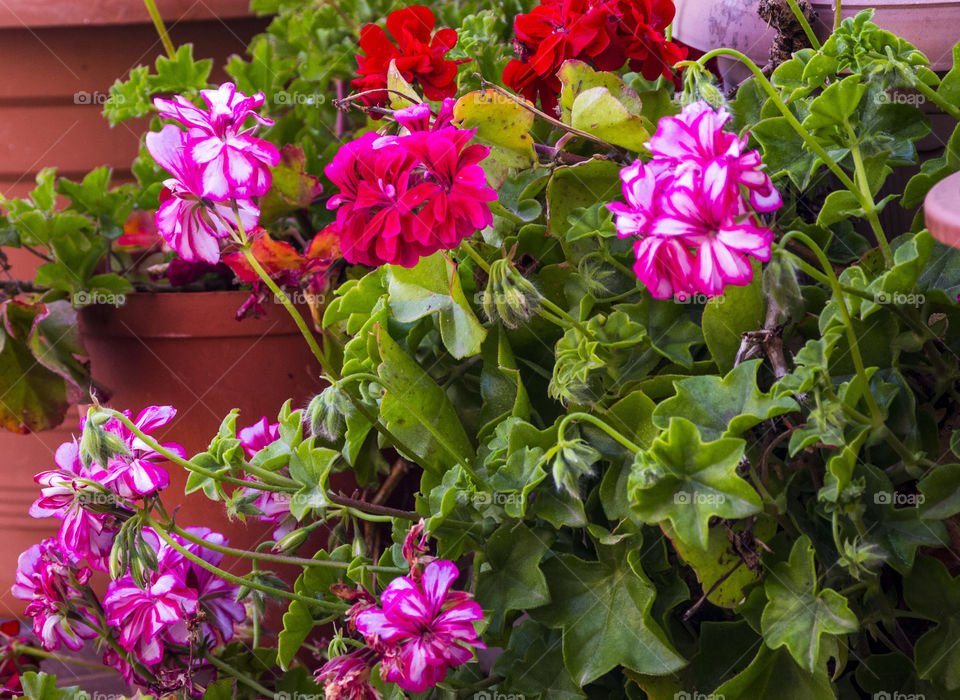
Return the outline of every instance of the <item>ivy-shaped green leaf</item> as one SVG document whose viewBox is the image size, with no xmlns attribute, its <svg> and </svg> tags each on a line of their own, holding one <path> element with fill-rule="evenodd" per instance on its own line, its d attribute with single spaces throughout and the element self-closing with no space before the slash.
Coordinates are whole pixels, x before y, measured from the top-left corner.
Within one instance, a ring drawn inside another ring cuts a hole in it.
<svg viewBox="0 0 960 700">
<path fill-rule="evenodd" d="M 722 437 L 735 437 L 768 418 L 799 410 L 799 406 L 793 399 L 786 397 L 775 397 L 769 393 L 760 391 L 757 385 L 756 376 L 761 364 L 761 360 L 750 360 L 737 366 L 723 378 L 710 375 L 691 377 L 675 382 L 677 392 L 675 396 L 660 403 L 654 411 L 653 421 L 661 430 L 669 427 L 670 418 L 675 416 L 686 418 L 696 425 L 703 439 L 712 440 Z"/>
<path fill-rule="evenodd" d="M 650 449 L 639 453 L 633 467 L 628 486 L 633 503 L 632 512 L 642 523 L 655 524 L 668 519 L 679 537 L 688 545 L 706 549 L 708 540 L 708 526 L 711 516 L 739 519 L 761 511 L 761 499 L 751 485 L 736 474 L 736 470 L 744 451 L 745 442 L 738 438 L 726 438 L 704 443 L 696 426 L 685 418 L 672 418 L 668 429 L 655 441 Z"/>
<path fill-rule="evenodd" d="M 566 666 L 581 687 L 595 680 L 618 665 L 643 673 L 663 675 L 678 669 L 685 663 L 650 616 L 655 590 L 643 573 L 623 559 L 605 562 L 584 560 L 564 553 L 545 561 L 542 568 L 549 584 L 552 603 L 530 612 L 535 619 L 551 627 L 563 629 L 563 655 Z"/>
<path fill-rule="evenodd" d="M 791 550 L 789 561 L 776 564 L 766 571 L 764 588 L 768 601 L 763 611 L 761 623 L 765 643 L 772 650 L 784 645 L 799 665 L 810 673 L 814 673 L 820 652 L 820 637 L 825 634 L 841 635 L 855 632 L 858 628 L 858 619 L 848 607 L 846 598 L 830 588 L 818 592 L 814 550 L 809 538 L 804 535 L 795 542 Z"/>
<path fill-rule="evenodd" d="M 550 595 L 546 580 L 538 565 L 548 550 L 552 536 L 529 528 L 521 521 L 506 521 L 490 536 L 485 549 L 488 568 L 482 568 L 477 582 L 476 599 L 484 609 L 491 612 L 490 628 L 496 632 L 501 628 L 504 616 L 508 611 L 539 607 L 550 602 Z"/>
<path fill-rule="evenodd" d="M 381 399 L 380 413 L 388 429 L 400 438 L 415 453 L 404 455 L 430 472 L 441 473 L 455 463 L 468 464 L 474 457 L 473 447 L 449 399 L 443 390 L 390 336 L 386 329 L 377 324 L 374 331 L 382 361 L 377 371 L 386 390 Z"/>
<path fill-rule="evenodd" d="M 960 577 L 955 578 L 951 576 L 942 562 L 931 557 L 921 557 L 917 561 L 911 574 L 905 581 L 904 596 L 911 609 L 938 624 L 917 640 L 914 646 L 914 659 L 919 676 L 954 692 L 960 689 Z"/>
</svg>

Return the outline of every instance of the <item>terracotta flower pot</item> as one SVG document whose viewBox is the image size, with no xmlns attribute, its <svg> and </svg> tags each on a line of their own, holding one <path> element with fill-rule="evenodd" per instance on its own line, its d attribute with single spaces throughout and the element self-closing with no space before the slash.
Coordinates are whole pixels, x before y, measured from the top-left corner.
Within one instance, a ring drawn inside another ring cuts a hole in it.
<svg viewBox="0 0 960 700">
<path fill-rule="evenodd" d="M 924 53 L 931 62 L 931 68 L 936 71 L 948 71 L 952 66 L 952 49 L 957 40 L 957 28 L 960 23 L 960 2 L 936 0 L 844 0 L 841 4 L 841 18 L 851 17 L 868 8 L 875 8 L 873 22 L 883 29 L 890 31 L 908 41 Z M 817 19 L 813 26 L 820 40 L 826 39 L 832 30 L 834 19 L 834 3 L 822 0 L 812 0 L 812 4 L 817 13 Z"/>
<path fill-rule="evenodd" d="M 938 182 L 928 193 L 924 202 L 924 213 L 927 227 L 933 237 L 950 246 L 960 249 L 960 173 L 955 173 Z"/>
<path fill-rule="evenodd" d="M 721 47 L 729 47 L 742 52 L 760 66 L 767 63 L 769 50 L 776 33 L 757 14 L 758 0 L 676 0 L 677 11 L 674 23 L 674 35 L 686 44 L 703 51 Z M 841 14 L 843 18 L 850 17 L 867 8 L 876 8 L 873 20 L 877 25 L 904 38 L 926 54 L 934 71 L 946 71 L 952 67 L 952 48 L 956 41 L 956 28 L 960 22 L 960 2 L 946 2 L 939 0 L 843 0 Z M 812 5 L 817 15 L 812 27 L 822 41 L 831 34 L 834 17 L 834 3 L 827 0 L 812 0 Z M 749 71 L 735 60 L 721 57 L 718 62 L 726 87 L 735 86 L 750 76 Z"/>
<path fill-rule="evenodd" d="M 770 47 L 776 35 L 774 30 L 757 15 L 757 0 L 676 0 L 676 13 L 673 25 L 674 36 L 689 46 L 705 52 L 720 47 L 733 48 L 745 54 L 761 67 L 768 62 Z M 716 60 L 726 89 L 733 88 L 751 75 L 750 71 L 737 60 L 722 56 Z"/>
<path fill-rule="evenodd" d="M 138 65 L 152 66 L 163 50 L 141 0 L 5 0 L 0 3 L 0 61 L 5 67 L 0 93 L 0 190 L 7 197 L 23 197 L 35 186 L 34 177 L 42 167 L 57 167 L 59 174 L 76 180 L 94 168 L 107 164 L 114 168 L 114 185 L 134 180 L 129 167 L 137 155 L 146 120 L 135 120 L 113 129 L 102 115 L 103 104 L 115 79 L 126 80 L 130 69 Z M 215 60 L 211 81 L 217 83 L 229 79 L 222 69 L 231 53 L 243 55 L 251 38 L 266 28 L 267 18 L 255 18 L 249 10 L 249 0 L 160 0 L 159 5 L 175 44 L 193 43 L 195 57 Z"/>
<path fill-rule="evenodd" d="M 292 320 L 280 304 L 268 304 L 268 318 L 236 321 L 233 314 L 247 296 L 248 292 L 136 293 L 127 296 L 125 306 L 88 306 L 80 312 L 81 334 L 90 355 L 93 378 L 114 392 L 108 405 L 119 410 L 130 409 L 134 414 L 148 405 L 173 405 L 179 411 L 172 422 L 154 434 L 160 440 L 182 443 L 190 455 L 205 450 L 224 417 L 234 408 L 240 409 L 237 429 L 252 424 L 264 415 L 274 421 L 284 401 L 291 398 L 295 407 L 302 406 L 321 389 L 320 368 Z M 228 521 L 223 505 L 208 500 L 201 492 L 184 496 L 187 471 L 170 464 L 171 484 L 164 495 L 166 509 L 179 508 L 176 518 L 180 526 L 203 525 L 228 534 L 232 546 L 250 548 L 270 537 L 272 526 L 249 518 L 245 523 Z"/>
</svg>

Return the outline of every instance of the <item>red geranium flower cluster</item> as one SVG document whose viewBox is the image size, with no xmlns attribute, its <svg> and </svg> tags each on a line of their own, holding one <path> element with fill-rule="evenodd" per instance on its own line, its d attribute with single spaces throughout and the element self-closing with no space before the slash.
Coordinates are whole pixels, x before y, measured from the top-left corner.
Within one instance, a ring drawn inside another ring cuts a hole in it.
<svg viewBox="0 0 960 700">
<path fill-rule="evenodd" d="M 631 70 L 639 72 L 650 81 L 661 75 L 670 79 L 673 65 L 686 57 L 686 50 L 665 39 L 664 32 L 673 19 L 675 8 L 672 0 L 541 0 L 541 4 L 526 15 L 519 15 L 514 19 L 515 45 L 519 58 L 511 60 L 504 69 L 503 83 L 533 102 L 539 96 L 542 107 L 549 112 L 555 109 L 561 86 L 557 73 L 564 61 L 571 59 L 582 60 L 603 71 L 619 70 L 628 60 Z"/>
<path fill-rule="evenodd" d="M 341 190 L 326 205 L 336 211 L 336 220 L 332 226 L 340 238 L 340 248 L 346 262 L 375 266 L 387 263 L 410 267 L 415 266 L 419 259 L 442 249 L 454 248 L 466 237 L 492 223 L 492 215 L 487 202 L 498 199 L 496 191 L 489 187 L 479 162 L 489 154 L 489 147 L 469 143 L 475 131 L 456 128 L 451 123 L 454 100 L 446 99 L 438 116 L 432 120 L 429 105 L 419 104 L 397 111 L 393 117 L 409 132 L 399 136 L 382 136 L 371 131 L 342 146 L 325 169 L 326 176 Z"/>
<path fill-rule="evenodd" d="M 396 68 L 407 82 L 417 82 L 428 100 L 439 100 L 454 96 L 456 89 L 457 65 L 470 59 L 448 60 L 443 57 L 458 42 L 458 33 L 452 29 L 441 29 L 433 33 L 436 17 L 428 7 L 414 6 L 391 12 L 386 22 L 389 35 L 379 26 L 370 23 L 362 29 L 359 44 L 365 55 L 357 54 L 359 78 L 352 80 L 351 85 L 361 91 L 385 89 L 390 62 L 395 60 Z M 386 91 L 365 95 L 363 99 L 368 104 L 385 104 L 390 100 Z"/>
</svg>

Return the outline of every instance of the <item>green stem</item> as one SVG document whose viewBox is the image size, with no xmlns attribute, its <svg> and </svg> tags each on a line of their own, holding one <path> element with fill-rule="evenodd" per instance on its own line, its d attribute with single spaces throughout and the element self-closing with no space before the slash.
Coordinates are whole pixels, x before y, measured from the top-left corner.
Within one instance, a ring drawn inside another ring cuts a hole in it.
<svg viewBox="0 0 960 700">
<path fill-rule="evenodd" d="M 787 0 L 788 3 L 797 21 L 803 29 L 812 48 L 818 51 L 822 47 L 807 19 L 801 10 L 798 5 L 797 0 Z"/>
<path fill-rule="evenodd" d="M 635 454 L 644 449 L 630 440 L 608 424 L 595 416 L 582 412 L 576 412 L 567 415 L 563 418 L 558 426 L 558 440 L 563 440 L 565 436 L 565 431 L 568 424 L 574 420 L 587 422 L 602 430 L 610 437 Z"/>
<path fill-rule="evenodd" d="M 355 499 L 340 495 L 328 494 L 328 499 L 334 503 L 349 508 L 362 511 L 373 514 L 388 516 L 392 518 L 404 519 L 416 522 L 423 516 L 414 512 L 406 511 L 369 503 Z M 447 520 L 443 522 L 451 522 Z"/>
<path fill-rule="evenodd" d="M 490 266 L 477 251 L 468 241 L 465 240 L 460 243 L 460 248 L 469 255 L 480 268 L 489 275 L 491 270 Z"/>
<path fill-rule="evenodd" d="M 220 578 L 240 586 L 251 588 L 269 594 L 318 606 L 329 611 L 336 609 L 327 602 L 263 584 L 252 580 L 237 576 L 211 564 L 194 554 L 174 540 L 168 533 L 163 525 L 146 513 L 142 513 L 141 517 L 157 532 L 158 536 L 176 551 L 190 561 L 207 570 Z"/>
<path fill-rule="evenodd" d="M 841 18 L 842 0 L 835 0 L 835 8 L 834 25 L 833 29 L 835 33 L 840 28 L 841 24 Z"/>
<path fill-rule="evenodd" d="M 850 147 L 855 169 L 855 180 L 859 191 L 852 193 L 862 201 L 869 202 L 870 207 L 865 209 L 867 219 L 878 242 L 888 269 L 893 266 L 893 255 L 887 239 L 879 220 L 872 192 L 870 190 L 865 168 L 856 134 L 849 120 L 844 121 L 850 143 Z"/>
<path fill-rule="evenodd" d="M 176 50 L 170 38 L 162 18 L 156 5 L 155 0 L 144 0 L 144 3 L 166 52 L 171 59 L 175 59 L 176 55 Z"/>
<path fill-rule="evenodd" d="M 769 504 L 775 506 L 775 501 L 766 487 L 760 478 L 758 473 L 755 468 L 753 460 L 747 458 L 747 462 L 749 474 L 754 485 L 760 495 L 762 500 L 765 504 Z"/>
<path fill-rule="evenodd" d="M 258 693 L 262 698 L 278 697 L 278 695 L 212 654 L 206 651 L 203 657 L 218 669 L 235 678 L 241 683 Z"/>
<path fill-rule="evenodd" d="M 33 657 L 54 660 L 75 665 L 98 670 L 116 670 L 111 667 L 100 664 L 87 661 L 66 655 L 61 655 L 39 648 L 23 644 L 15 643 L 13 646 L 13 657 L 23 654 Z"/>
<path fill-rule="evenodd" d="M 189 461 L 182 458 L 168 450 L 155 440 L 143 432 L 126 416 L 118 411 L 100 406 L 100 410 L 107 412 L 118 420 L 149 447 L 160 454 L 166 459 L 188 470 L 217 481 L 245 487 L 254 487 L 263 491 L 294 493 L 299 489 L 299 484 L 295 488 L 284 484 L 271 485 L 242 480 L 205 469 L 196 465 Z M 282 479 L 296 485 L 297 483 L 268 471 L 258 469 L 257 471 L 270 475 L 274 479 Z"/>
<path fill-rule="evenodd" d="M 266 561 L 275 563 L 306 567 L 316 566 L 321 567 L 344 569 L 349 569 L 352 563 L 327 560 L 309 559 L 298 557 L 239 549 L 213 543 L 189 532 L 173 523 L 168 523 L 165 528 L 183 538 L 210 550 L 225 554 L 242 558 Z M 367 569 L 380 573 L 404 573 L 405 570 L 395 567 L 371 565 L 364 565 Z"/>
<path fill-rule="evenodd" d="M 944 112 L 948 114 L 956 120 L 960 122 L 960 108 L 941 97 L 938 92 L 934 90 L 918 78 L 914 81 L 914 88 L 932 102 Z"/>
<path fill-rule="evenodd" d="M 242 248 L 243 255 L 259 277 L 281 303 L 294 321 L 321 367 L 326 368 L 330 366 L 329 358 L 319 345 L 313 333 L 309 328 L 305 320 L 285 293 L 276 283 L 263 268 L 252 252 L 247 243 Z M 246 234 L 240 229 L 241 237 L 246 243 Z"/>
<path fill-rule="evenodd" d="M 796 238 L 802 241 L 817 257 L 820 262 L 837 302 L 855 369 L 857 375 L 863 384 L 864 395 L 871 415 L 871 424 L 875 427 L 879 428 L 884 425 L 882 413 L 872 393 L 855 332 L 844 295 L 838 279 L 832 266 L 820 247 L 807 235 L 798 231 L 791 231 L 781 239 L 781 245 L 785 245 L 789 239 Z"/>
</svg>

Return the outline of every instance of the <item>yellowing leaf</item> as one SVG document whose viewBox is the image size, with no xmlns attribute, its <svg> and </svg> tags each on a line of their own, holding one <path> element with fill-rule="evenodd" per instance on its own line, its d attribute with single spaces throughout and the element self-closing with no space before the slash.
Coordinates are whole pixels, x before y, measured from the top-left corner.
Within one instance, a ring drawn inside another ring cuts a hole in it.
<svg viewBox="0 0 960 700">
<path fill-rule="evenodd" d="M 477 130 L 473 141 L 491 147 L 491 154 L 481 162 L 491 186 L 497 187 L 505 181 L 511 168 L 525 168 L 535 161 L 534 143 L 529 131 L 534 121 L 534 114 L 514 101 L 492 90 L 471 92 L 461 97 L 454 106 L 454 123 L 461 128 Z"/>
</svg>

